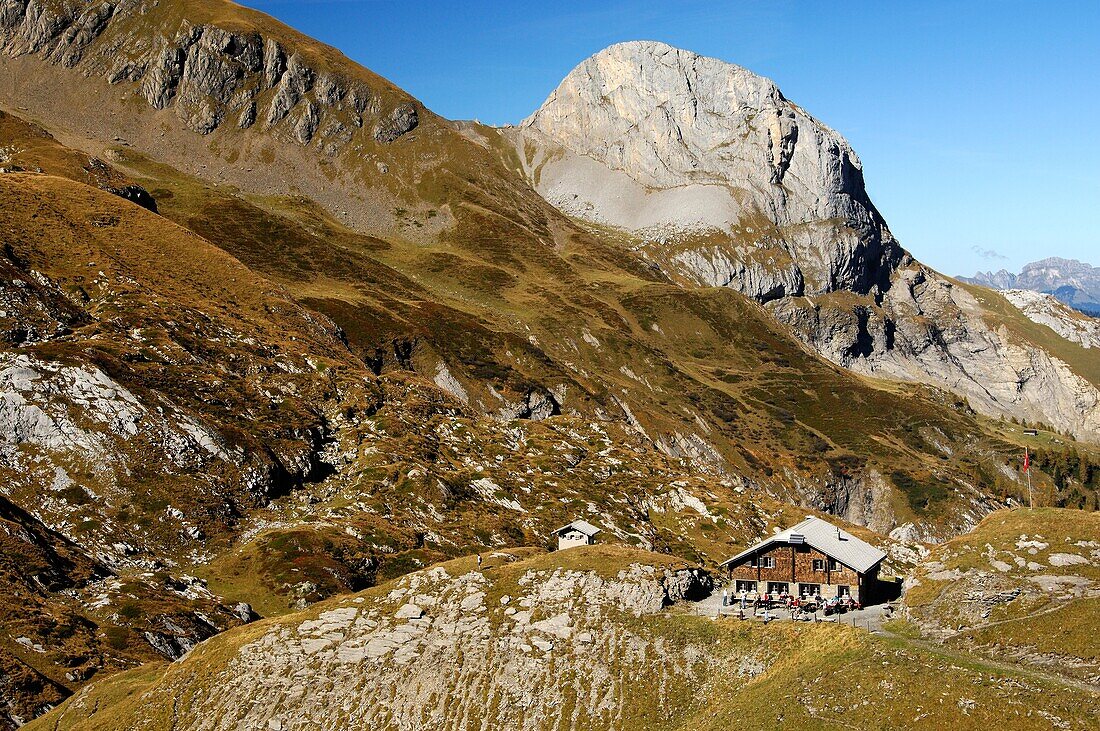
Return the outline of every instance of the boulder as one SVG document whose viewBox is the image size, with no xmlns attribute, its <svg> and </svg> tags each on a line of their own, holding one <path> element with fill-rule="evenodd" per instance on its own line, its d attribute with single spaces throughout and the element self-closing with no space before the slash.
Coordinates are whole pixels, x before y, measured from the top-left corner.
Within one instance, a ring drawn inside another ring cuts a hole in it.
<svg viewBox="0 0 1100 731">
<path fill-rule="evenodd" d="M 394 110 L 384 117 L 375 128 L 374 135 L 375 140 L 382 143 L 391 143 L 417 127 L 419 122 L 419 116 L 415 104 L 408 102 L 397 105 Z"/>
</svg>

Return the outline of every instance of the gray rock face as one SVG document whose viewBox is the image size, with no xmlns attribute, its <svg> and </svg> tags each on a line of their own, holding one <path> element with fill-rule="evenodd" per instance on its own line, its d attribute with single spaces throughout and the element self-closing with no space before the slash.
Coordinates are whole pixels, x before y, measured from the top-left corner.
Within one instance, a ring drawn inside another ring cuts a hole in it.
<svg viewBox="0 0 1100 731">
<path fill-rule="evenodd" d="M 1100 438 L 1100 391 L 1061 360 L 1033 344 L 1020 341 L 1004 327 L 989 327 L 981 304 L 965 290 L 917 264 L 897 272 L 894 283 L 878 305 L 851 308 L 809 299 L 791 299 L 770 303 L 769 308 L 781 320 L 790 324 L 796 333 L 827 358 L 850 369 L 873 376 L 932 384 L 963 395 L 974 409 L 987 414 L 1016 416 L 1030 421 L 1047 423 L 1086 439 Z"/>
<path fill-rule="evenodd" d="M 229 460 L 233 458 L 215 434 L 196 423 L 174 423 L 143 404 L 127 389 L 96 368 L 63 365 L 42 361 L 28 355 L 5 353 L 0 356 L 0 421 L 4 435 L 0 441 L 0 463 L 15 469 L 27 469 L 24 448 L 30 444 L 45 454 L 69 454 L 97 463 L 104 472 L 109 468 L 125 469 L 126 455 L 115 449 L 115 441 L 142 440 L 151 433 L 156 435 L 151 441 L 161 445 L 164 454 L 172 464 L 182 467 L 205 463 L 210 457 Z M 80 416 L 74 417 L 74 406 Z"/>
<path fill-rule="evenodd" d="M 364 112 L 377 118 L 375 140 L 388 143 L 418 125 L 417 107 L 405 101 L 384 117 L 379 116 L 379 105 L 372 91 L 359 81 L 315 70 L 306 59 L 256 32 L 235 32 L 211 25 L 196 26 L 183 19 L 175 26 L 163 25 L 155 0 L 121 0 L 117 2 L 46 2 L 42 0 L 3 0 L 0 4 L 0 52 L 12 56 L 36 54 L 47 61 L 68 67 L 80 67 L 86 75 L 101 76 L 111 84 L 137 83 L 135 91 L 154 109 L 174 108 L 183 125 L 200 134 L 210 134 L 228 121 L 238 129 L 251 129 L 260 114 L 268 128 L 286 128 L 284 138 L 303 144 L 317 143 L 331 155 L 353 141 L 347 130 L 362 128 Z M 140 26 L 143 34 L 137 35 L 126 24 Z"/>
<path fill-rule="evenodd" d="M 266 116 L 267 125 L 272 126 L 281 121 L 312 87 L 313 81 L 313 71 L 302 64 L 297 56 L 292 56 L 289 60 L 276 88 L 276 94 L 272 100 Z"/>
<path fill-rule="evenodd" d="M 241 602 L 236 604 L 233 608 L 234 613 L 239 617 L 241 621 L 246 623 L 251 622 L 259 618 L 259 615 L 255 612 L 250 604 L 243 602 Z"/>
<path fill-rule="evenodd" d="M 1003 296 L 1032 321 L 1047 326 L 1066 339 L 1077 343 L 1086 348 L 1100 348 L 1100 319 L 1085 315 L 1064 304 L 1052 295 L 1025 289 L 1007 289 L 1002 292 Z"/>
<path fill-rule="evenodd" d="M 775 84 L 740 67 L 653 42 L 618 43 L 581 63 L 518 129 L 509 130 L 532 184 L 547 200 L 569 215 L 624 229 L 640 240 L 635 249 L 684 286 L 729 286 L 767 305 L 768 310 L 826 358 L 858 372 L 937 385 L 965 396 L 976 410 L 1046 422 L 1085 438 L 1100 438 L 1100 391 L 1058 359 L 989 324 L 976 299 L 917 262 L 897 243 L 866 193 L 860 160 L 842 137 L 784 97 Z"/>
<path fill-rule="evenodd" d="M 415 105 L 411 103 L 404 103 L 397 107 L 378 124 L 373 135 L 377 141 L 384 143 L 390 143 L 412 130 L 418 125 L 419 121 L 418 113 Z"/>
<path fill-rule="evenodd" d="M 860 161 L 844 139 L 784 98 L 775 84 L 740 67 L 653 42 L 633 42 L 614 45 L 580 64 L 521 127 L 522 133 L 547 147 L 546 157 L 528 159 L 540 193 L 572 214 L 626 229 L 675 248 L 670 253 L 679 267 L 708 284 L 729 284 L 755 296 L 810 294 L 842 288 L 864 293 L 873 290 L 905 256 L 865 193 Z M 773 251 L 769 274 L 748 282 L 744 271 L 760 268 L 759 254 Z M 689 244 L 692 237 L 715 232 L 724 234 L 721 248 Z"/>
</svg>

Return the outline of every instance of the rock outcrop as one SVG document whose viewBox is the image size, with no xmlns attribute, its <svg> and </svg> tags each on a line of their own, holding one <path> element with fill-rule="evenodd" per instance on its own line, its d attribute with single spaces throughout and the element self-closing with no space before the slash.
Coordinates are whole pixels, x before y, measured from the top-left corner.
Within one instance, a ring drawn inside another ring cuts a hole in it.
<svg viewBox="0 0 1100 731">
<path fill-rule="evenodd" d="M 1100 662 L 1087 648 L 1088 643 L 1083 634 L 1075 640 L 1072 632 L 1093 633 L 1100 604 L 1100 543 L 1097 539 L 1100 520 L 1094 512 L 1049 509 L 1021 510 L 993 512 L 972 531 L 934 548 L 906 580 L 905 613 L 926 636 L 942 639 L 1002 658 L 1006 657 L 1095 685 L 1100 683 Z"/>
<path fill-rule="evenodd" d="M 616 44 L 581 63 L 519 128 L 510 130 L 533 186 L 550 202 L 573 217 L 623 229 L 638 241 L 634 248 L 686 286 L 730 286 L 756 299 L 825 357 L 855 371 L 936 385 L 966 397 L 974 408 L 987 414 L 1022 416 L 1092 439 L 1100 438 L 1100 390 L 1065 363 L 991 323 L 978 301 L 915 260 L 898 244 L 866 193 L 860 161 L 845 139 L 784 97 L 775 84 L 742 68 L 652 41 Z"/>
<path fill-rule="evenodd" d="M 715 650 L 699 640 L 669 641 L 647 626 L 669 603 L 693 592 L 709 592 L 702 573 L 668 566 L 662 556 L 637 552 L 609 571 L 590 566 L 556 567 L 548 556 L 509 565 L 522 557 L 499 551 L 489 556 L 484 571 L 473 570 L 473 560 L 444 564 L 411 575 L 392 584 L 387 591 L 348 597 L 313 613 L 274 623 L 236 648 L 214 675 L 190 675 L 206 661 L 200 651 L 173 667 L 183 674 L 172 678 L 155 692 L 183 692 L 176 728 L 412 728 L 435 722 L 449 728 L 465 726 L 458 719 L 482 719 L 494 728 L 625 728 L 621 698 L 650 687 L 659 706 L 672 702 L 675 693 L 688 693 L 692 683 L 702 683 Z M 751 650 L 734 676 L 753 677 L 775 659 L 770 647 Z M 594 565 L 609 559 L 593 548 Z M 239 699 L 247 696 L 255 702 L 240 705 Z"/>
<path fill-rule="evenodd" d="M 1026 289 L 1007 289 L 1002 292 L 1003 296 L 1023 313 L 1029 319 L 1038 324 L 1045 325 L 1065 339 L 1079 344 L 1085 348 L 1100 348 L 1100 319 L 1085 315 L 1064 304 L 1053 295 Z"/>
<path fill-rule="evenodd" d="M 143 187 L 135 184 L 131 184 L 120 187 L 111 187 L 105 188 L 107 191 L 134 203 L 154 213 L 158 213 L 158 209 L 156 201 L 150 193 Z"/>
<path fill-rule="evenodd" d="M 112 85 L 128 85 L 153 109 L 173 108 L 181 122 L 192 131 L 206 136 L 225 124 L 244 130 L 261 121 L 265 129 L 276 129 L 282 138 L 306 145 L 313 143 L 331 156 L 347 146 L 370 120 L 373 138 L 389 143 L 418 126 L 417 104 L 407 100 L 393 101 L 389 92 L 381 94 L 360 79 L 336 75 L 317 68 L 308 51 L 292 48 L 257 31 L 228 30 L 213 24 L 196 24 L 170 10 L 158 9 L 159 2 L 147 0 L 121 0 L 117 2 L 47 2 L 43 0 L 6 0 L 0 7 L 0 53 L 13 57 L 33 54 L 49 62 L 104 79 Z"/>
</svg>

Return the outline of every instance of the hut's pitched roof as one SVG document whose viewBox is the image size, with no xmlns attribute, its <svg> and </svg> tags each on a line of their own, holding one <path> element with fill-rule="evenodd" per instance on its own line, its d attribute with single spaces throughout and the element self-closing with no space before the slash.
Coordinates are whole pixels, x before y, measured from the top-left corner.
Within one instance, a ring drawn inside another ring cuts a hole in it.
<svg viewBox="0 0 1100 731">
<path fill-rule="evenodd" d="M 770 545 L 777 544 L 807 544 L 848 567 L 860 573 L 865 573 L 882 561 L 887 556 L 884 552 L 859 539 L 825 520 L 815 517 L 809 517 L 802 522 L 755 544 L 719 565 L 724 566 L 738 562 L 744 558 Z"/>
<path fill-rule="evenodd" d="M 569 524 L 557 529 L 554 533 L 559 535 L 568 530 L 576 530 L 591 538 L 601 531 L 601 529 L 583 520 L 578 519 Z"/>
</svg>

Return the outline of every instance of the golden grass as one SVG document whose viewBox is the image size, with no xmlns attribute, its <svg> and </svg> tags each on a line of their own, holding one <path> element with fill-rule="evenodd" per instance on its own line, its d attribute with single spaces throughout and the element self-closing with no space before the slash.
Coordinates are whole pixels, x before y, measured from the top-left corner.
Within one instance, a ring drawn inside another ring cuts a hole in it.
<svg viewBox="0 0 1100 731">
<path fill-rule="evenodd" d="M 588 712 L 594 728 L 685 730 L 808 728 L 1002 729 L 1009 731 L 1044 728 L 1056 717 L 1073 729 L 1085 729 L 1100 710 L 1100 696 L 1020 671 L 1009 670 L 957 652 L 938 652 L 902 638 L 877 638 L 851 627 L 832 625 L 761 624 L 680 614 L 635 617 L 617 612 L 606 612 L 604 625 L 677 648 L 704 647 L 711 659 L 697 667 L 693 682 L 683 676 L 652 673 L 650 666 L 630 668 L 636 683 L 624 687 L 624 695 L 614 699 L 618 713 Z M 140 716 L 146 730 L 191 728 L 199 719 L 169 717 L 166 692 L 188 677 L 187 695 L 217 692 L 202 685 L 230 662 L 240 647 L 280 625 L 293 626 L 347 600 L 343 598 L 320 604 L 302 613 L 233 630 L 199 646 L 184 662 L 150 668 L 102 681 L 29 726 L 27 730 L 86 731 L 126 727 Z M 619 547 L 599 546 L 552 553 L 513 551 L 513 559 L 488 558 L 482 568 L 490 582 L 489 598 L 515 590 L 514 579 L 531 571 L 592 571 L 611 578 L 633 563 L 675 566 L 675 559 Z M 391 586 L 385 585 L 359 593 L 364 609 L 385 601 Z M 440 564 L 451 576 L 477 569 L 473 556 Z M 487 705 L 483 712 L 491 722 L 497 707 Z M 587 701 L 569 696 L 570 705 Z"/>
<path fill-rule="evenodd" d="M 1072 658 L 1079 658 L 1097 665 L 1100 659 L 1100 598 L 1092 597 L 1073 600 L 1048 610 L 1041 610 L 1033 614 L 999 622 L 992 626 L 967 631 L 952 639 L 952 643 L 975 644 L 997 650 L 1059 655 Z"/>
</svg>

